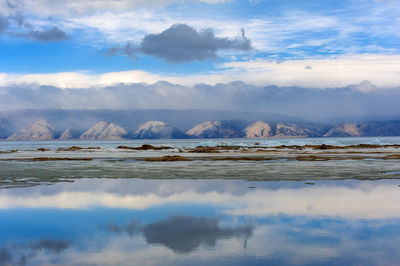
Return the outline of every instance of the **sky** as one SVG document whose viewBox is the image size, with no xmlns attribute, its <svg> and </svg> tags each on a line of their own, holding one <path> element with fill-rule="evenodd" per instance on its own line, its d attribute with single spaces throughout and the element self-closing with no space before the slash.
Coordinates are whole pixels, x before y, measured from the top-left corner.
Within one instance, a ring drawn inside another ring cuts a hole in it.
<svg viewBox="0 0 400 266">
<path fill-rule="evenodd" d="M 41 98 L 47 98 L 54 90 L 67 94 L 85 94 L 89 92 L 111 95 L 113 91 L 143 83 L 153 85 L 151 92 L 160 100 L 158 105 L 144 103 L 128 105 L 118 105 L 119 99 L 123 102 L 123 95 L 112 99 L 115 103 L 110 108 L 188 108 L 186 104 L 172 101 L 168 89 L 160 88 L 160 82 L 166 81 L 178 91 L 178 97 L 190 93 L 195 100 L 199 87 L 211 86 L 208 96 L 213 97 L 213 90 L 219 96 L 228 89 L 230 94 L 238 92 L 237 86 L 231 86 L 231 82 L 242 82 L 248 86 L 248 90 L 240 88 L 240 94 L 252 94 L 251 98 L 257 98 L 255 91 L 271 86 L 308 88 L 313 95 L 320 90 L 347 88 L 365 93 L 399 94 L 400 79 L 400 2 L 395 0 L 160 0 L 89 0 L 85 1 L 69 0 L 52 1 L 48 0 L 0 0 L 0 96 L 1 110 L 23 108 L 30 99 L 25 96 L 32 93 Z M 51 99 L 52 105 L 38 100 L 30 103 L 32 108 L 84 108 L 89 104 L 89 100 L 77 106 L 72 100 L 62 103 Z M 235 101 L 226 100 L 224 109 L 234 109 Z M 209 107 L 206 100 L 199 107 L 216 108 L 215 104 Z M 296 90 L 291 90 L 291 96 L 296 96 Z M 226 85 L 221 93 L 220 84 Z"/>
</svg>

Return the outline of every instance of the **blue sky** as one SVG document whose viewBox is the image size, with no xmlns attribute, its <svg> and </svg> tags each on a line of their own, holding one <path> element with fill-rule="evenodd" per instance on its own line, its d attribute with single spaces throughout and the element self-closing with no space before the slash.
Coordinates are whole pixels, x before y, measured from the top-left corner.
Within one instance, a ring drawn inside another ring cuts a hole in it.
<svg viewBox="0 0 400 266">
<path fill-rule="evenodd" d="M 210 85 L 239 81 L 258 86 L 296 86 L 321 89 L 343 87 L 368 80 L 375 86 L 359 87 L 361 91 L 379 88 L 399 88 L 400 81 L 400 2 L 395 0 L 186 0 L 90 0 L 86 1 L 70 0 L 55 1 L 45 0 L 0 0 L 0 85 L 5 95 L 12 86 L 34 87 L 48 85 L 63 89 L 82 89 L 140 83 L 154 84 L 161 80 L 189 87 L 202 83 Z"/>
</svg>

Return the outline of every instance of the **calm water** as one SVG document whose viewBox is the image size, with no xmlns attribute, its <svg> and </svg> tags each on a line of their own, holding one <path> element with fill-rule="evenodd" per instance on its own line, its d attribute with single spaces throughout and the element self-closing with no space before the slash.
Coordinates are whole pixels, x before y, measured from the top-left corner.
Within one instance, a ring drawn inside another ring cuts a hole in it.
<svg viewBox="0 0 400 266">
<path fill-rule="evenodd" d="M 1 162 L 0 171 L 0 265 L 397 265 L 400 260 L 400 179 L 358 180 L 352 179 L 362 176 L 377 176 L 391 168 L 393 179 L 400 174 L 399 161 L 299 162 L 276 162 L 269 164 L 257 162 L 205 162 L 203 166 L 200 162 L 140 163 L 125 161 L 96 160 L 89 162 Z M 0 143 L 0 150 L 17 149 L 34 150 L 39 147 L 55 149 L 61 145 L 98 146 L 105 148 L 100 154 L 115 153 L 114 147 L 120 142 L 37 142 L 29 143 Z M 348 142 L 343 144 L 372 143 L 400 143 L 400 138 L 370 138 L 366 139 L 310 139 L 311 143 Z M 186 141 L 154 142 L 176 147 L 188 145 L 198 146 L 199 141 Z M 324 180 L 341 173 L 347 180 Z M 37 182 L 11 182 L 19 179 L 36 179 Z M 276 177 L 279 181 L 264 181 L 263 176 Z M 301 181 L 284 180 L 288 177 L 302 176 Z M 303 139 L 284 139 L 288 143 L 307 141 Z M 206 142 L 212 146 L 220 139 Z M 262 181 L 250 180 L 257 175 Z M 132 146 L 141 142 L 127 142 Z M 337 168 L 337 174 L 330 173 Z"/>
<path fill-rule="evenodd" d="M 156 180 L 122 179 L 113 180 L 101 179 L 82 179 L 72 183 L 58 183 L 52 186 L 47 186 L 2 190 L 0 196 L 0 265 L 190 265 L 396 265 L 400 259 L 400 194 L 399 181 L 319 181 L 312 185 L 292 181 L 260 182 L 225 180 Z"/>
</svg>

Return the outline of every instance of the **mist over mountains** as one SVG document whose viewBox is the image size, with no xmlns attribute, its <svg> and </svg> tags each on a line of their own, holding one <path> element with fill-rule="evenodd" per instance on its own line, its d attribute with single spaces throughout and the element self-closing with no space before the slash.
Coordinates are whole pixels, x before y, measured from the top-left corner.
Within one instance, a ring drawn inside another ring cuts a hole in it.
<svg viewBox="0 0 400 266">
<path fill-rule="evenodd" d="M 148 121 L 161 121 L 170 125 L 182 131 L 185 131 L 205 121 L 227 120 L 248 121 L 250 122 L 260 120 L 297 122 L 306 120 L 300 117 L 258 112 L 241 112 L 229 111 L 207 110 L 17 110 L 15 111 L 0 111 L 1 127 L 2 125 L 9 130 L 14 132 L 27 127 L 36 121 L 43 120 L 52 125 L 60 131 L 63 131 L 69 128 L 83 132 L 93 125 L 101 121 L 113 122 L 129 131 L 136 131 L 140 125 Z"/>
<path fill-rule="evenodd" d="M 120 84 L 104 87 L 74 88 L 62 88 L 51 86 L 41 86 L 36 84 L 14 85 L 6 87 L 0 87 L 0 111 L 28 109 L 41 110 L 52 109 L 75 110 L 139 110 L 143 109 L 150 110 L 224 110 L 273 113 L 291 116 L 299 116 L 311 121 L 317 121 L 325 123 L 333 122 L 338 123 L 344 120 L 363 121 L 398 119 L 400 115 L 399 110 L 400 88 L 379 88 L 367 80 L 359 84 L 338 88 L 317 88 L 262 86 L 251 85 L 240 81 L 214 85 L 200 84 L 192 86 L 185 86 L 162 81 L 151 84 L 142 83 L 130 84 Z M 164 122 L 164 118 L 151 118 L 142 120 L 160 120 Z M 206 117 L 202 120 L 217 120 Z M 229 119 L 242 119 L 240 116 Z"/>
</svg>

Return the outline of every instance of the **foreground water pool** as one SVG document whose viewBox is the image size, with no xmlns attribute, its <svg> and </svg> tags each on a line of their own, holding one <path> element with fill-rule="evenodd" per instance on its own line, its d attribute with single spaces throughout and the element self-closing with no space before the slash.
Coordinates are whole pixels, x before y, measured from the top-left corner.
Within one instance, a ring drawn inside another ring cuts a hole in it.
<svg viewBox="0 0 400 266">
<path fill-rule="evenodd" d="M 89 179 L 82 178 L 73 182 L 59 182 L 50 186 L 44 185 L 0 190 L 0 265 L 396 265 L 400 259 L 400 191 L 400 180 L 359 181 L 355 180 L 327 181 L 267 181 L 213 180 Z"/>
</svg>

